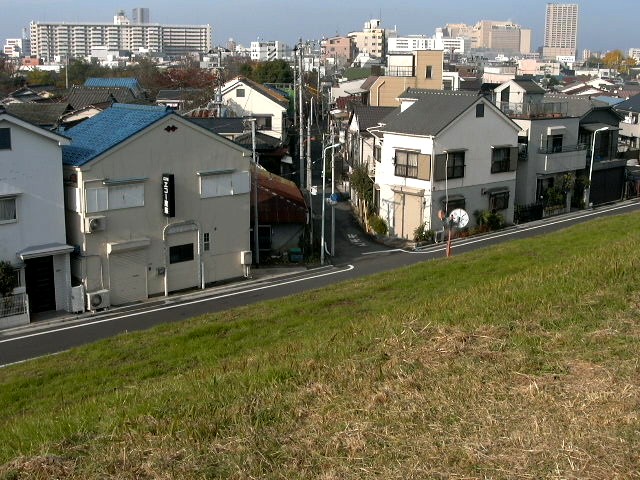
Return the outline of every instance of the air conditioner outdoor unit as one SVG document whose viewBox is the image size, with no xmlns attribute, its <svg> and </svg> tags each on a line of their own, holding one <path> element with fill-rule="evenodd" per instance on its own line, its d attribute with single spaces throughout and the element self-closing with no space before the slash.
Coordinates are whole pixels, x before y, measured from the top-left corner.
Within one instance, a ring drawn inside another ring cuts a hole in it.
<svg viewBox="0 0 640 480">
<path fill-rule="evenodd" d="M 96 216 L 92 217 L 86 217 L 84 220 L 84 229 L 85 233 L 91 233 L 104 230 L 106 226 L 106 217 L 102 216 Z"/>
<path fill-rule="evenodd" d="M 87 309 L 93 311 L 110 307 L 110 301 L 109 290 L 104 289 L 93 292 L 87 293 Z"/>
<path fill-rule="evenodd" d="M 252 263 L 252 252 L 250 251 L 241 251 L 241 264 L 244 265 L 251 265 Z"/>
</svg>

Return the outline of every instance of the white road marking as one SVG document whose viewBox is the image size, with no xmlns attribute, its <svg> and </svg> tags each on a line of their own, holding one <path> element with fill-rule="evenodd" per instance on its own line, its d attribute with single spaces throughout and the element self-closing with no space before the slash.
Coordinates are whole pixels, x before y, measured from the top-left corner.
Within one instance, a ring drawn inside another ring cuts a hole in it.
<svg viewBox="0 0 640 480">
<path fill-rule="evenodd" d="M 348 265 L 343 269 L 306 277 L 262 286 L 228 293 L 215 296 L 207 297 L 176 304 L 162 306 L 143 311 L 136 312 L 84 323 L 29 334 L 2 340 L 0 340 L 0 344 L 17 341 L 58 332 L 80 328 L 137 316 L 144 314 L 151 313 L 178 308 L 184 306 L 197 304 L 244 294 L 295 283 L 316 279 L 321 277 L 343 273 L 354 269 L 354 265 Z"/>
</svg>

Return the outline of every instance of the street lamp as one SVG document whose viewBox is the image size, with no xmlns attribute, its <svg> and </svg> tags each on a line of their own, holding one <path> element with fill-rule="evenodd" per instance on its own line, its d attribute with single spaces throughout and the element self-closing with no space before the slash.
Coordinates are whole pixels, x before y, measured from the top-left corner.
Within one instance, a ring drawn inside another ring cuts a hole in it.
<svg viewBox="0 0 640 480">
<path fill-rule="evenodd" d="M 589 170 L 588 183 L 584 191 L 584 202 L 585 208 L 589 207 L 590 203 L 589 204 L 590 196 L 591 184 L 593 167 L 595 150 L 595 145 L 596 137 L 597 133 L 608 130 L 610 128 L 607 126 L 594 130 L 592 140 L 591 153 L 590 166 Z"/>
<path fill-rule="evenodd" d="M 326 154 L 327 150 L 332 149 L 332 150 L 341 146 L 341 143 L 335 143 L 324 148 L 322 154 L 322 160 L 323 164 L 322 169 L 322 194 L 321 235 L 321 265 L 324 265 L 325 253 L 325 213 L 326 197 L 325 199 L 326 191 Z"/>
</svg>

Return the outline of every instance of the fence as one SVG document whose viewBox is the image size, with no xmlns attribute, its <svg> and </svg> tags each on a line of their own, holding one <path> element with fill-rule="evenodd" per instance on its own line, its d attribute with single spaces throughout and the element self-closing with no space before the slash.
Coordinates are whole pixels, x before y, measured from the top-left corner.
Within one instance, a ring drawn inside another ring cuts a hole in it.
<svg viewBox="0 0 640 480">
<path fill-rule="evenodd" d="M 28 308 L 27 295 L 24 293 L 22 293 L 0 298 L 0 318 L 21 315 L 27 314 Z"/>
</svg>

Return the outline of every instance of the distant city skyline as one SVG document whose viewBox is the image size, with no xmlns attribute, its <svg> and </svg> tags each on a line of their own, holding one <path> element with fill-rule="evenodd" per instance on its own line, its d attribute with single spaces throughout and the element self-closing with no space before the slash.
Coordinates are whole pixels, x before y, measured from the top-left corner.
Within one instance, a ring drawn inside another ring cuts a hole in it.
<svg viewBox="0 0 640 480">
<path fill-rule="evenodd" d="M 501 0 L 461 0 L 447 4 L 418 0 L 392 2 L 353 0 L 349 2 L 330 0 L 320 3 L 303 0 L 296 2 L 277 0 L 267 2 L 256 0 L 237 0 L 233 2 L 219 2 L 215 0 L 196 0 L 140 2 L 128 0 L 115 3 L 92 0 L 23 0 L 19 2 L 0 0 L 0 40 L 3 44 L 6 38 L 21 38 L 23 27 L 28 31 L 30 21 L 59 22 L 90 22 L 111 23 L 118 10 L 123 10 L 131 20 L 133 8 L 149 8 L 150 22 L 165 24 L 211 25 L 213 29 L 213 45 L 224 45 L 230 37 L 246 47 L 254 40 L 279 40 L 293 45 L 298 38 L 310 40 L 361 30 L 365 21 L 374 18 L 381 18 L 383 28 L 397 28 L 399 35 L 433 34 L 435 29 L 449 23 L 464 23 L 472 25 L 481 20 L 509 20 L 533 30 L 532 51 L 542 46 L 547 1 L 535 0 L 520 2 Z M 620 49 L 625 52 L 631 47 L 640 47 L 640 37 L 634 24 L 635 15 L 623 15 L 618 12 L 631 11 L 637 6 L 637 0 L 622 0 L 615 3 L 615 9 L 604 2 L 576 2 L 580 8 L 578 27 L 578 59 L 582 50 L 601 51 Z"/>
</svg>

